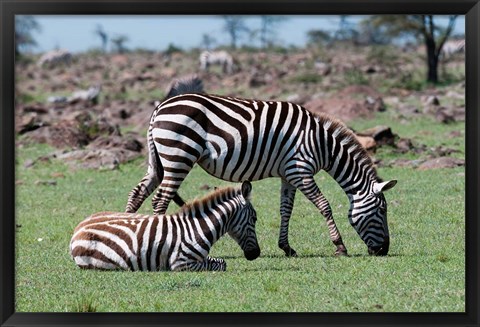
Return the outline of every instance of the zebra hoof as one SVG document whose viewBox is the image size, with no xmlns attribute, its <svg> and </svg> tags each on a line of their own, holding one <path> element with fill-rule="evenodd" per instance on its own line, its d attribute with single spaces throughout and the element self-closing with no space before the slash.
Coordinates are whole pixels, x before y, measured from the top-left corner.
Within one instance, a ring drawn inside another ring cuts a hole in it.
<svg viewBox="0 0 480 327">
<path fill-rule="evenodd" d="M 291 248 L 287 249 L 289 250 L 283 250 L 285 251 L 285 255 L 288 257 L 297 257 L 297 255 L 296 251 Z"/>
<path fill-rule="evenodd" d="M 343 256 L 349 256 L 346 249 L 337 249 L 334 254 L 336 254 L 334 255 L 338 257 Z"/>
</svg>

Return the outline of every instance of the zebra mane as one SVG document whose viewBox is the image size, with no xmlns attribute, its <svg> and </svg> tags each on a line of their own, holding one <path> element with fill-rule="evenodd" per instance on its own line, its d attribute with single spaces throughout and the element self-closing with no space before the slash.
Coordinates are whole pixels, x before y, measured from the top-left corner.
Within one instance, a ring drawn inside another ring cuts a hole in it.
<svg viewBox="0 0 480 327">
<path fill-rule="evenodd" d="M 237 195 L 241 191 L 237 188 L 233 187 L 226 187 L 217 189 L 213 192 L 203 197 L 196 199 L 192 200 L 192 201 L 185 204 L 181 207 L 179 213 L 181 214 L 185 214 L 189 213 L 193 209 L 201 208 L 206 206 L 207 204 L 212 202 L 216 199 L 223 199 L 223 200 L 231 198 Z M 220 200 L 216 202 L 221 202 Z"/>
<path fill-rule="evenodd" d="M 180 78 L 173 81 L 170 86 L 169 90 L 166 96 L 163 101 L 175 96 L 183 94 L 192 93 L 202 93 L 204 92 L 202 80 L 196 75 L 192 75 Z"/>
<path fill-rule="evenodd" d="M 378 176 L 377 171 L 373 162 L 370 156 L 364 147 L 360 143 L 357 138 L 355 134 L 345 123 L 329 114 L 325 113 L 315 113 L 311 112 L 313 116 L 319 120 L 320 125 L 324 126 L 325 124 L 330 123 L 331 129 L 334 130 L 338 129 L 339 131 L 338 138 L 342 140 L 347 140 L 345 146 L 350 147 L 354 146 L 355 148 L 354 153 L 359 155 L 359 159 L 363 159 L 367 166 L 372 172 L 374 177 L 377 182 L 382 182 L 382 179 Z"/>
</svg>

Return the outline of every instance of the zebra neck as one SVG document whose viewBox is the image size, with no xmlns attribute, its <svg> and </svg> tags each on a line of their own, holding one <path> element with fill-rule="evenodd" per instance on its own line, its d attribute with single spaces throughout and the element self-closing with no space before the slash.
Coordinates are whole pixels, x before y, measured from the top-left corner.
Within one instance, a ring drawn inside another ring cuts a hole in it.
<svg viewBox="0 0 480 327">
<path fill-rule="evenodd" d="M 195 225 L 202 233 L 211 245 L 212 245 L 222 236 L 226 233 L 229 219 L 233 214 L 234 210 L 234 206 L 223 203 L 219 204 L 209 203 L 191 208 L 190 216 L 195 220 Z"/>
<path fill-rule="evenodd" d="M 330 131 L 329 138 L 325 137 L 328 146 L 323 155 L 323 169 L 328 172 L 331 177 L 334 178 L 351 200 L 366 196 L 373 181 L 377 180 L 377 174 L 370 157 L 366 151 L 351 132 L 344 127 L 337 126 Z"/>
</svg>

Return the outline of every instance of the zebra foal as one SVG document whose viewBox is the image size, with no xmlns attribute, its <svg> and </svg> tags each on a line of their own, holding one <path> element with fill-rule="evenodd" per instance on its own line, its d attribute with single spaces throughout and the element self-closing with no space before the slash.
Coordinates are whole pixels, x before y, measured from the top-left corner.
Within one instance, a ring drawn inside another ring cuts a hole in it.
<svg viewBox="0 0 480 327">
<path fill-rule="evenodd" d="M 226 271 L 226 263 L 223 259 L 209 257 L 208 253 L 215 242 L 226 232 L 239 244 L 248 260 L 254 260 L 261 254 L 255 231 L 256 213 L 250 201 L 252 187 L 249 182 L 244 182 L 240 188 L 231 187 L 220 189 L 205 197 L 186 205 L 177 213 L 170 215 L 146 215 L 126 213 L 103 212 L 94 214 L 87 218 L 76 227 L 70 245 L 70 253 L 77 265 L 82 268 L 139 270 L 146 271 L 168 270 L 175 271 L 189 270 L 194 271 L 206 270 L 213 271 Z"/>
<path fill-rule="evenodd" d="M 321 170 L 327 171 L 343 189 L 350 202 L 348 217 L 350 223 L 367 246 L 369 254 L 384 255 L 388 253 L 390 241 L 387 220 L 387 204 L 383 193 L 395 186 L 396 180 L 383 182 L 378 176 L 370 157 L 351 131 L 342 123 L 326 115 L 312 113 L 301 106 L 290 102 L 264 101 L 194 93 L 175 96 L 165 100 L 156 107 L 152 115 L 147 135 L 149 154 L 149 165 L 146 175 L 130 193 L 126 208 L 126 212 L 136 212 L 146 198 L 158 187 L 152 202 L 155 213 L 164 213 L 172 199 L 178 204 L 183 203 L 176 191 L 196 163 L 211 175 L 232 182 L 261 180 L 270 177 L 278 177 L 282 179 L 280 212 L 281 220 L 278 246 L 289 256 L 295 256 L 296 252 L 290 245 L 288 239 L 288 228 L 297 188 L 319 209 L 326 221 L 331 241 L 336 247 L 335 255 L 346 255 L 347 251 L 334 220 L 328 200 L 322 194 L 314 179 L 314 175 Z"/>
</svg>

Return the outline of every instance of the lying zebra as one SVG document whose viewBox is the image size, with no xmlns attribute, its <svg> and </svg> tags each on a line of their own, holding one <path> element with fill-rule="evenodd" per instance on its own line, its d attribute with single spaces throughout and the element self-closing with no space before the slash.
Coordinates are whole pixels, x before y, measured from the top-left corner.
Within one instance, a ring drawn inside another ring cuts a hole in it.
<svg viewBox="0 0 480 327">
<path fill-rule="evenodd" d="M 249 182 L 244 182 L 240 188 L 231 187 L 220 189 L 203 198 L 185 206 L 177 213 L 170 215 L 156 215 L 152 216 L 137 214 L 106 212 L 94 214 L 87 218 L 76 227 L 70 245 L 70 252 L 77 265 L 82 268 L 139 270 L 146 271 L 168 270 L 175 271 L 189 270 L 194 271 L 206 270 L 213 271 L 226 271 L 226 263 L 223 259 L 209 257 L 208 253 L 215 242 L 226 232 L 239 244 L 248 260 L 254 260 L 261 254 L 255 231 L 256 213 L 250 201 L 252 187 Z"/>
</svg>

